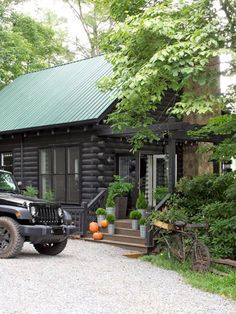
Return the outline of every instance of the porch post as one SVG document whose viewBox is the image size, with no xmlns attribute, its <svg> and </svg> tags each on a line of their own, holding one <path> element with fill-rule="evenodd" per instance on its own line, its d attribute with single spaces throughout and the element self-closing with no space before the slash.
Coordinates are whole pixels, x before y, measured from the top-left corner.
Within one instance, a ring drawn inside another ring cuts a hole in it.
<svg viewBox="0 0 236 314">
<path fill-rule="evenodd" d="M 176 151 L 176 140 L 170 136 L 169 135 L 168 146 L 168 157 L 169 155 L 168 164 L 169 171 L 168 183 L 168 187 L 169 193 L 174 193 L 175 188 L 176 172 L 176 163 L 175 159 Z"/>
</svg>

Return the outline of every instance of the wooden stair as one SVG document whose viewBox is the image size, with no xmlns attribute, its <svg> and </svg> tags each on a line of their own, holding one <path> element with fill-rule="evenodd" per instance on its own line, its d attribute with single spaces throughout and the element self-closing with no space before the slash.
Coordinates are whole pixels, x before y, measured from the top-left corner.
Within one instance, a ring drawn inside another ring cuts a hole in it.
<svg viewBox="0 0 236 314">
<path fill-rule="evenodd" d="M 101 243 L 108 244 L 116 246 L 133 251 L 137 251 L 143 253 L 148 253 L 148 248 L 145 244 L 145 239 L 141 238 L 140 235 L 139 230 L 132 230 L 131 225 L 131 220 L 127 219 L 123 219 L 121 220 L 117 220 L 115 223 L 115 234 L 113 235 L 109 235 L 107 229 L 108 228 L 102 228 L 101 231 L 103 235 L 103 239 L 98 241 L 94 240 L 93 241 L 92 234 L 88 233 L 87 237 L 83 240 L 90 241 Z"/>
</svg>

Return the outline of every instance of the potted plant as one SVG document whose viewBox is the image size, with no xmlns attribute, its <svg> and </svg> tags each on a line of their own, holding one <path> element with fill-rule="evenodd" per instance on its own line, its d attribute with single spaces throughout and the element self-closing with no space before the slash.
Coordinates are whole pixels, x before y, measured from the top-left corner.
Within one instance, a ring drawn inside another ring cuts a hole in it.
<svg viewBox="0 0 236 314">
<path fill-rule="evenodd" d="M 109 214 L 115 214 L 115 202 L 114 202 L 112 194 L 111 193 L 109 194 L 108 195 L 106 202 L 106 213 Z"/>
<path fill-rule="evenodd" d="M 145 238 L 146 236 L 146 224 L 147 222 L 145 218 L 141 218 L 139 221 L 140 231 L 140 236 L 141 238 Z"/>
<path fill-rule="evenodd" d="M 116 216 L 118 219 L 122 219 L 126 218 L 127 204 L 127 196 L 129 192 L 133 189 L 133 184 L 130 183 L 125 181 L 125 178 L 118 176 L 114 176 L 114 182 L 110 183 L 109 186 L 108 191 L 109 193 L 115 201 L 116 209 Z"/>
<path fill-rule="evenodd" d="M 96 213 L 97 217 L 97 221 L 99 226 L 101 227 L 101 223 L 104 219 L 105 221 L 106 215 L 106 210 L 102 208 L 98 208 L 95 213 Z"/>
<path fill-rule="evenodd" d="M 141 192 L 140 190 L 136 203 L 136 209 L 140 211 L 142 215 L 143 218 L 145 215 L 145 210 L 147 209 L 148 205 L 148 203 L 145 197 L 145 196 L 144 192 Z"/>
<path fill-rule="evenodd" d="M 108 222 L 108 232 L 111 236 L 112 235 L 115 233 L 115 223 L 114 225 L 115 221 L 115 215 L 113 214 L 108 214 L 106 218 Z"/>
<path fill-rule="evenodd" d="M 138 222 L 142 216 L 141 212 L 137 210 L 132 210 L 130 213 L 130 218 L 132 221 L 132 229 L 134 230 L 138 230 Z"/>
</svg>

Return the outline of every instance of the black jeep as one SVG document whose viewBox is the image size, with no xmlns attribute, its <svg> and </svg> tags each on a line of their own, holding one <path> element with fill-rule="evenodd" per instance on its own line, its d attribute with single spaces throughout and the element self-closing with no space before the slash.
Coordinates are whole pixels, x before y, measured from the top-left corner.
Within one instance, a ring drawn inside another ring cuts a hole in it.
<svg viewBox="0 0 236 314">
<path fill-rule="evenodd" d="M 72 220 L 70 214 L 64 210 L 57 204 L 43 200 L 27 197 L 20 194 L 20 190 L 16 183 L 14 178 L 10 172 L 0 170 L 0 258 L 6 258 L 15 257 L 21 250 L 25 241 L 31 242 L 40 254 L 52 255 L 56 255 L 63 251 L 66 246 L 68 236 L 78 231 L 77 228 L 72 224 Z"/>
</svg>

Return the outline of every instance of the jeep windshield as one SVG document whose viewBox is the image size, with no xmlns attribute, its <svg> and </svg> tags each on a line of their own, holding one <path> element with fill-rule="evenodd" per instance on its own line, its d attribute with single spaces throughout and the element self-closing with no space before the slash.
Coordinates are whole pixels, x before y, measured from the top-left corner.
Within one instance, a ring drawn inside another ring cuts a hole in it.
<svg viewBox="0 0 236 314">
<path fill-rule="evenodd" d="M 4 172 L 0 172 L 0 192 L 15 193 L 19 193 L 19 191 L 18 186 L 17 186 L 13 177 L 10 173 Z"/>
</svg>

